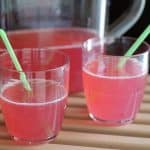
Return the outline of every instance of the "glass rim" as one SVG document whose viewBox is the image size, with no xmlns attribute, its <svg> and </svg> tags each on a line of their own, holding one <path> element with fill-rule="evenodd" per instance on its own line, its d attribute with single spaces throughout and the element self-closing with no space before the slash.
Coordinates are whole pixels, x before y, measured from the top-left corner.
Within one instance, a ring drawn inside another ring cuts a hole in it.
<svg viewBox="0 0 150 150">
<path fill-rule="evenodd" d="M 58 70 L 62 68 L 68 68 L 66 67 L 70 65 L 70 60 L 68 55 L 63 52 L 62 52 L 58 50 L 53 49 L 51 48 L 52 49 L 38 48 L 21 48 L 19 49 L 15 49 L 14 48 L 15 52 L 20 52 L 25 50 L 27 51 L 31 51 L 31 50 L 36 52 L 37 51 L 43 51 L 41 52 L 45 51 L 58 54 L 62 55 L 65 59 L 65 60 L 64 64 L 59 66 L 55 68 L 52 68 L 44 70 L 32 71 L 23 71 L 25 70 L 21 71 L 17 71 L 15 67 L 15 69 L 6 68 L 5 66 L 1 66 L 0 64 L 0 69 L 11 72 L 18 73 L 22 73 L 24 72 L 28 74 L 29 73 L 35 73 L 48 72 L 52 72 Z M 1 62 L 1 58 L 8 55 L 9 57 L 9 55 L 6 49 L 4 50 L 6 51 L 1 54 L 0 55 L 0 60 Z M 13 62 L 12 63 L 13 65 Z"/>
<path fill-rule="evenodd" d="M 65 100 L 65 99 L 68 95 L 66 91 L 65 94 L 61 97 L 59 99 L 55 98 L 55 99 L 49 101 L 37 102 L 17 102 L 9 99 L 3 96 L 2 91 L 0 95 L 0 96 L 3 100 L 4 101 L 8 103 L 10 103 L 14 105 L 25 106 L 42 106 L 46 105 L 51 104 L 51 105 Z"/>
<path fill-rule="evenodd" d="M 138 53 L 140 54 L 134 54 L 130 56 L 119 55 L 117 56 L 118 55 L 114 55 L 104 54 L 106 53 L 102 54 L 103 56 L 114 57 L 121 57 L 128 58 L 137 57 L 147 53 L 150 53 L 150 44 L 148 42 L 144 41 L 140 46 L 144 45 L 148 48 L 143 52 Z M 111 43 L 112 41 L 112 43 L 119 39 L 123 41 L 124 40 L 134 41 L 137 39 L 134 37 L 127 36 L 124 36 L 120 37 L 116 37 L 118 38 L 110 37 L 106 37 L 102 40 L 102 44 L 104 41 L 104 45 L 108 43 L 109 45 L 109 41 Z M 88 46 L 87 46 L 90 41 L 91 43 L 91 47 L 94 47 L 96 44 L 96 46 L 101 44 L 100 39 L 101 38 L 97 37 L 95 38 L 91 38 L 87 40 L 83 43 L 83 51 L 85 48 L 86 50 Z M 95 45 L 93 44 L 95 41 L 96 43 Z"/>
</svg>

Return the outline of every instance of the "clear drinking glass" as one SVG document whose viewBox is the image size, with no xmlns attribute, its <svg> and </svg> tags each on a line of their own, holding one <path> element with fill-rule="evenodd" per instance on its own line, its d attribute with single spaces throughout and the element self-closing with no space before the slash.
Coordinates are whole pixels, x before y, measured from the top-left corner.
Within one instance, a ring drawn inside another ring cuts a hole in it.
<svg viewBox="0 0 150 150">
<path fill-rule="evenodd" d="M 103 43 L 98 39 L 90 39 L 84 43 L 83 54 L 83 73 L 84 91 L 88 108 L 89 114 L 90 117 L 101 124 L 108 125 L 122 125 L 130 123 L 134 120 L 135 116 L 138 111 L 143 97 L 145 84 L 148 71 L 148 55 L 150 48 L 148 44 L 144 43 L 140 46 L 134 55 L 130 57 L 123 56 L 135 40 L 132 38 L 128 38 L 124 37 L 117 39 L 105 39 L 105 42 Z M 118 65 L 121 61 L 125 61 L 125 62 L 120 69 Z"/>
<path fill-rule="evenodd" d="M 54 140 L 58 133 L 61 128 L 62 123 L 64 116 L 64 111 L 66 104 L 68 94 L 69 74 L 69 60 L 67 56 L 60 52 L 51 50 L 43 49 L 44 50 L 36 49 L 22 49 L 20 50 L 16 50 L 15 52 L 23 69 L 25 73 L 32 90 L 28 92 L 24 87 L 22 82 L 20 79 L 20 72 L 16 71 L 8 53 L 1 54 L 0 59 L 0 102 L 2 106 L 2 110 L 7 128 L 9 133 L 17 142 L 27 144 L 38 144 Z"/>
</svg>

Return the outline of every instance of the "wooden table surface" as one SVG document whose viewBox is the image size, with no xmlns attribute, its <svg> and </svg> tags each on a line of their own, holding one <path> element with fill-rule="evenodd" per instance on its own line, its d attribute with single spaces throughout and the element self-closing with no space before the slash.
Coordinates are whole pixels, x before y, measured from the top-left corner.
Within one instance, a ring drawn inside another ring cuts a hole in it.
<svg viewBox="0 0 150 150">
<path fill-rule="evenodd" d="M 85 97 L 84 99 L 83 93 L 79 93 L 69 96 L 68 107 L 66 111 L 62 129 L 57 137 L 55 141 L 49 144 L 45 144 L 36 146 L 24 146 L 16 145 L 14 141 L 10 139 L 10 137 L 7 132 L 7 130 L 5 126 L 3 116 L 0 112 L 0 150 L 38 150 L 114 150 L 118 149 L 141 150 L 150 150 L 150 75 L 148 78 L 148 83 L 146 87 L 143 101 L 141 105 L 140 110 L 136 117 L 135 121 L 129 125 L 118 127 L 106 127 L 98 125 L 89 118 L 85 102 Z"/>
</svg>

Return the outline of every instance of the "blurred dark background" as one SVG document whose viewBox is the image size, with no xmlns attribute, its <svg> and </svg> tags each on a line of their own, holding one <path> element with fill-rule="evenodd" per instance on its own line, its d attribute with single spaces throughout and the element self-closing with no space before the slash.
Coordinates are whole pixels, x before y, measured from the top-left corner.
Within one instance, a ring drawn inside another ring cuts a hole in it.
<svg viewBox="0 0 150 150">
<path fill-rule="evenodd" d="M 128 31 L 125 35 L 129 36 L 138 37 L 141 32 L 145 29 L 148 24 L 150 24 L 150 0 L 146 0 L 146 3 L 144 11 L 142 15 L 135 25 Z M 128 8 L 130 4 L 133 1 L 131 0 L 121 0 L 123 1 L 117 0 L 111 0 L 110 11 L 109 15 L 110 15 L 109 21 L 112 22 L 127 8 Z M 147 40 L 150 44 L 150 35 L 147 39 Z M 120 4 L 121 1 L 121 6 Z"/>
</svg>

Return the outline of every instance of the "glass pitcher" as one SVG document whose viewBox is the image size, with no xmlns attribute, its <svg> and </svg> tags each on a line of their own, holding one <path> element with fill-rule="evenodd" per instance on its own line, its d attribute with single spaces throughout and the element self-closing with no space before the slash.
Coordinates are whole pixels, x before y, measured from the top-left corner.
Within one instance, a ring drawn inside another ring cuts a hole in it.
<svg viewBox="0 0 150 150">
<path fill-rule="evenodd" d="M 82 91 L 82 77 L 81 73 L 82 43 L 89 38 L 98 36 L 102 37 L 105 36 L 109 36 L 118 37 L 122 35 L 132 27 L 139 18 L 143 11 L 145 4 L 145 0 L 132 0 L 130 7 L 114 22 L 111 24 L 108 23 L 109 17 L 109 7 L 113 1 L 109 0 L 41 0 L 4 0 L 0 0 L 0 14 L 1 18 L 0 23 L 0 27 L 8 31 L 9 38 L 14 48 L 36 48 L 51 47 L 62 50 L 70 56 L 71 69 L 70 74 L 70 93 Z M 0 47 L 3 48 L 2 42 L 0 43 Z"/>
</svg>

